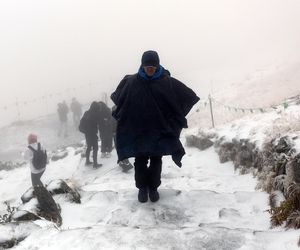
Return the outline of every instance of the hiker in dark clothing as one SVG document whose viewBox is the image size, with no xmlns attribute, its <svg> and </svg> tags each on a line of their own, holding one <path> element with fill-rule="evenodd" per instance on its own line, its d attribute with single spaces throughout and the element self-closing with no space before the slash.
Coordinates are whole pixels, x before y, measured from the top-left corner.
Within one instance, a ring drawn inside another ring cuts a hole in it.
<svg viewBox="0 0 300 250">
<path fill-rule="evenodd" d="M 72 101 L 70 107 L 73 114 L 73 120 L 75 128 L 77 128 L 79 124 L 81 116 L 82 116 L 82 106 L 78 101 L 76 98 L 72 98 Z"/>
<path fill-rule="evenodd" d="M 67 127 L 68 125 L 68 115 L 69 109 L 65 101 L 61 102 L 63 103 L 58 103 L 58 108 L 57 110 L 59 118 L 60 124 L 59 133 L 58 131 L 58 136 L 64 135 L 64 137 L 67 137 L 68 135 Z"/>
<path fill-rule="evenodd" d="M 135 157 L 135 178 L 136 186 L 139 190 L 138 199 L 141 202 L 147 202 L 148 196 L 153 203 L 159 199 L 159 194 L 157 190 L 161 182 L 162 156 L 167 155 L 171 155 L 174 162 L 181 168 L 181 160 L 185 152 L 179 138 L 182 128 L 187 128 L 187 121 L 185 117 L 193 106 L 200 99 L 193 91 L 175 78 L 171 77 L 169 72 L 160 65 L 158 53 L 154 51 L 145 51 L 142 57 L 142 64 L 137 74 L 125 76 L 111 97 L 117 107 L 113 114 L 117 121 L 116 146 L 119 162 L 130 157 Z M 150 160 L 149 167 L 147 165 Z"/>
<path fill-rule="evenodd" d="M 101 142 L 101 158 L 107 158 L 111 157 L 112 146 L 113 138 L 112 126 L 111 121 L 112 123 L 112 117 L 110 108 L 103 102 L 98 102 L 100 107 L 99 118 L 99 130 Z"/>
<path fill-rule="evenodd" d="M 90 107 L 88 111 L 86 111 L 80 121 L 79 130 L 83 133 L 85 134 L 86 142 L 87 146 L 86 153 L 86 165 L 91 165 L 90 158 L 90 152 L 92 148 L 93 150 L 93 167 L 96 168 L 102 166 L 102 164 L 99 164 L 97 160 L 98 152 L 98 120 L 100 108 L 98 103 L 97 102 L 93 102 Z"/>
</svg>

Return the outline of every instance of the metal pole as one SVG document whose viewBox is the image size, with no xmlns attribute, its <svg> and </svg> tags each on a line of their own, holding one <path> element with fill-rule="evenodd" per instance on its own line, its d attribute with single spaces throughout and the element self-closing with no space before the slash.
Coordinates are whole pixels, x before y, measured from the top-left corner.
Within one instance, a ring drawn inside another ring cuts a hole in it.
<svg viewBox="0 0 300 250">
<path fill-rule="evenodd" d="M 209 97 L 210 110 L 212 122 L 212 127 L 214 128 L 215 127 L 214 120 L 213 112 L 212 105 L 211 96 L 209 93 L 208 99 Z"/>
<path fill-rule="evenodd" d="M 16 98 L 16 104 L 18 119 L 19 122 L 20 120 L 20 107 L 18 102 L 18 98 Z"/>
</svg>

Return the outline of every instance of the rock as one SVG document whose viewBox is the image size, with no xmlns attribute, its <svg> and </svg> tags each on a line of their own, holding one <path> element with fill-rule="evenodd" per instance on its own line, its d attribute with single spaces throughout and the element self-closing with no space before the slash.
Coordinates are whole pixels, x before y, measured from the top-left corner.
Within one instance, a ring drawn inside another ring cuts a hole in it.
<svg viewBox="0 0 300 250">
<path fill-rule="evenodd" d="M 43 186 L 38 186 L 34 187 L 34 189 L 35 194 L 36 194 L 39 205 L 39 210 L 38 215 L 45 218 L 46 219 L 55 222 L 59 227 L 62 223 L 62 220 L 59 209 L 58 205 L 55 202 L 52 196 L 48 190 Z"/>
<path fill-rule="evenodd" d="M 12 248 L 17 245 L 17 244 L 25 239 L 26 238 L 11 238 L 11 239 L 3 241 L 0 240 L 0 249 L 7 249 Z"/>
<path fill-rule="evenodd" d="M 50 181 L 46 187 L 49 192 L 53 195 L 58 194 L 68 194 L 68 197 L 71 202 L 79 203 L 80 205 L 81 201 L 81 197 L 77 190 L 74 187 L 73 189 L 63 180 L 59 179 L 59 180 Z"/>
<path fill-rule="evenodd" d="M 34 191 L 33 187 L 30 187 L 21 197 L 21 199 L 23 203 L 24 204 L 28 202 L 34 197 L 35 197 Z"/>
<path fill-rule="evenodd" d="M 22 211 L 17 211 L 13 213 L 12 218 L 15 221 L 34 221 L 40 219 L 40 217 L 35 214 L 28 211 L 20 210 Z"/>
<path fill-rule="evenodd" d="M 210 147 L 214 144 L 208 137 L 201 136 L 197 136 L 191 135 L 190 136 L 186 136 L 186 142 L 187 146 L 194 147 L 196 147 L 201 150 L 204 150 Z"/>
<path fill-rule="evenodd" d="M 35 231 L 39 230 L 38 226 L 30 222 L 12 222 L 10 223 L 4 224 L 0 224 L 0 233 L 1 231 L 0 238 L 0 249 L 6 249 L 11 248 L 15 246 L 20 242 L 22 241 L 28 236 Z"/>
</svg>

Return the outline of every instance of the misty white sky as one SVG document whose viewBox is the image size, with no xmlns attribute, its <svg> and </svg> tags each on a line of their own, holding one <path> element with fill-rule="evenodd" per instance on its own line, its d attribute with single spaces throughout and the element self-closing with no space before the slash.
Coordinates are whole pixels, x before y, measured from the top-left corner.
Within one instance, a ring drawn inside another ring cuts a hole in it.
<svg viewBox="0 0 300 250">
<path fill-rule="evenodd" d="M 140 0 L 0 0 L 0 7 L 0 98 L 0 106 L 15 102 L 16 97 L 20 100 L 27 100 L 50 93 L 91 83 L 97 83 L 100 87 L 96 90 L 110 91 L 114 89 L 125 74 L 135 73 L 139 67 L 142 51 L 150 49 L 157 50 L 160 56 L 162 65 L 171 71 L 172 75 L 196 90 L 201 97 L 205 97 L 211 89 L 210 79 L 214 82 L 214 89 L 222 88 L 222 84 L 238 79 L 245 74 L 270 65 L 300 61 L 300 0 L 154 0 L 150 1 Z"/>
</svg>

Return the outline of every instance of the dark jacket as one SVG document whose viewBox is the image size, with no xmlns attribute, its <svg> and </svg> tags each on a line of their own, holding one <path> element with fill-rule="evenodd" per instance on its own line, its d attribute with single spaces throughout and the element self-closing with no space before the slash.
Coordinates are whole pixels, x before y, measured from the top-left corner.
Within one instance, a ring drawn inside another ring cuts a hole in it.
<svg viewBox="0 0 300 250">
<path fill-rule="evenodd" d="M 122 80 L 114 93 L 112 93 L 111 98 L 117 107 L 113 114 L 117 122 L 116 148 L 117 150 L 119 161 L 130 157 L 145 156 L 154 156 L 171 155 L 175 163 L 181 167 L 181 159 L 185 152 L 179 138 L 182 128 L 187 128 L 187 121 L 185 117 L 193 106 L 199 99 L 193 91 L 175 78 L 170 77 L 169 72 L 160 67 L 154 79 L 148 79 L 141 68 L 139 73 L 126 77 Z"/>
<path fill-rule="evenodd" d="M 99 113 L 99 127 L 100 133 L 112 133 L 112 128 L 111 124 L 112 116 L 111 109 L 103 102 L 98 102 L 100 110 Z"/>
<path fill-rule="evenodd" d="M 90 138 L 93 137 L 97 137 L 98 132 L 99 118 L 99 106 L 97 102 L 93 102 L 91 105 L 90 109 L 84 113 L 83 117 L 81 119 L 80 124 L 79 126 L 83 128 L 81 129 L 80 129 L 86 136 Z"/>
</svg>

